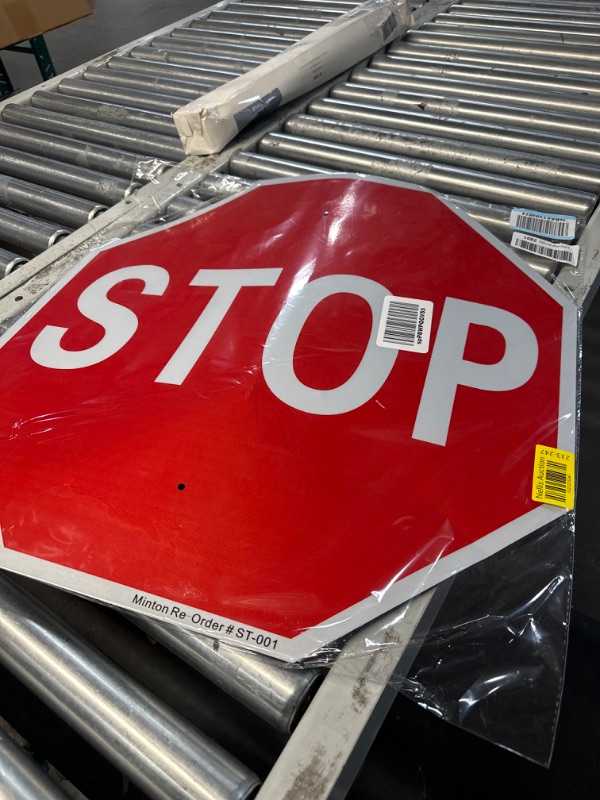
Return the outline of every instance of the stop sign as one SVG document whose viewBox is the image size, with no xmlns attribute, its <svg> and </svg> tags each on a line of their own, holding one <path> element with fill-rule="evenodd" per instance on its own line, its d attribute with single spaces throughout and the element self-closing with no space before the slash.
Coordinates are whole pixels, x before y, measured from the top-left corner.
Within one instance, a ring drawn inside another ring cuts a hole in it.
<svg viewBox="0 0 600 800">
<path fill-rule="evenodd" d="M 0 352 L 0 485 L 1 565 L 111 603 L 141 611 L 287 659 L 304 655 L 564 514 L 564 508 L 532 500 L 535 447 L 574 449 L 577 317 L 574 306 L 485 231 L 431 192 L 390 182 L 343 176 L 268 183 L 187 219 L 103 248 L 74 269 L 2 338 Z"/>
</svg>

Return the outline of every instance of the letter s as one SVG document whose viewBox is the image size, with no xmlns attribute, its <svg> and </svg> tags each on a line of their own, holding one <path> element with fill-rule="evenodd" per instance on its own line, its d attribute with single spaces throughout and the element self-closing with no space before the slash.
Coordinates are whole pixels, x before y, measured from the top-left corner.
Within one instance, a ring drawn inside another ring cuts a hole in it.
<svg viewBox="0 0 600 800">
<path fill-rule="evenodd" d="M 116 353 L 131 339 L 138 327 L 138 319 L 135 313 L 129 309 L 108 299 L 106 295 L 109 290 L 123 281 L 135 279 L 143 281 L 142 294 L 163 295 L 169 281 L 169 274 L 164 268 L 152 265 L 141 265 L 121 268 L 102 276 L 87 287 L 81 294 L 77 302 L 78 309 L 86 317 L 104 328 L 105 334 L 99 342 L 91 347 L 76 351 L 64 350 L 60 341 L 69 328 L 47 325 L 38 335 L 32 344 L 30 354 L 33 361 L 42 366 L 55 369 L 79 369 L 97 364 Z"/>
</svg>

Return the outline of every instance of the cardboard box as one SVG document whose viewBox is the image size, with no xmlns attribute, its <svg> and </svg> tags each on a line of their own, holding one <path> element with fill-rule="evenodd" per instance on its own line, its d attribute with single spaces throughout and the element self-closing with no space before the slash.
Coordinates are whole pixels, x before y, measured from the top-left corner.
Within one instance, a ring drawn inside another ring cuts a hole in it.
<svg viewBox="0 0 600 800">
<path fill-rule="evenodd" d="M 413 21 L 407 0 L 369 0 L 318 29 L 256 68 L 178 109 L 173 115 L 186 154 L 204 155 L 218 152 L 249 123 L 334 77 L 404 33 Z"/>
<path fill-rule="evenodd" d="M 95 0 L 0 0 L 0 48 L 28 39 L 93 13 Z"/>
</svg>

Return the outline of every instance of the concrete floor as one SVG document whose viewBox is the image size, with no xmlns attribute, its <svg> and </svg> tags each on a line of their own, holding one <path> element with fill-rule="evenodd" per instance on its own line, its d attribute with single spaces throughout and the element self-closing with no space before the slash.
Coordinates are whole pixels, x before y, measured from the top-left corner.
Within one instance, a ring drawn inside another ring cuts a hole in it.
<svg viewBox="0 0 600 800">
<path fill-rule="evenodd" d="M 211 0 L 126 0 L 96 0 L 95 10 L 92 15 L 47 33 L 45 39 L 57 73 L 63 73 L 112 50 L 213 5 Z M 34 60 L 30 55 L 4 51 L 2 58 L 15 89 L 24 90 L 40 83 L 41 78 Z"/>
</svg>

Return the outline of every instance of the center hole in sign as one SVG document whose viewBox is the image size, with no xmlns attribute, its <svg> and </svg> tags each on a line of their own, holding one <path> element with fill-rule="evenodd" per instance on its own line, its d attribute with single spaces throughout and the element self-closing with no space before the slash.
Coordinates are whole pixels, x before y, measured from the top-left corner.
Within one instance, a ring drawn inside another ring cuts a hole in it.
<svg viewBox="0 0 600 800">
<path fill-rule="evenodd" d="M 177 490 L 179 491 L 183 491 L 186 487 L 186 484 L 184 483 L 179 483 L 177 486 Z"/>
</svg>

